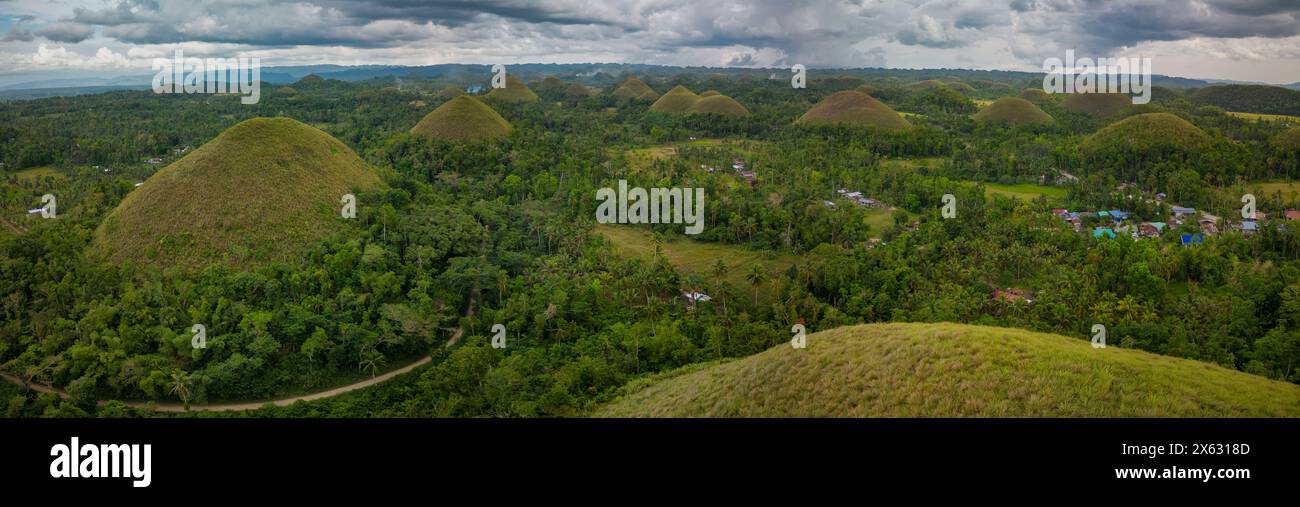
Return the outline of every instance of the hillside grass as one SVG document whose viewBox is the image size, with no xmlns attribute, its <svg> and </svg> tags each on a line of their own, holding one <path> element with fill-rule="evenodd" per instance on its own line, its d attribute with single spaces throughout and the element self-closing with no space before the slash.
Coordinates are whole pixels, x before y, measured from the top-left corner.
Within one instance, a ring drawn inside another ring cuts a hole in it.
<svg viewBox="0 0 1300 507">
<path fill-rule="evenodd" d="M 288 118 L 256 118 L 239 123 L 177 161 L 163 168 L 127 195 L 95 231 L 94 255 L 110 262 L 136 261 L 141 263 L 197 269 L 216 262 L 242 268 L 276 261 L 297 262 L 310 243 L 342 234 L 352 226 L 340 216 L 342 194 L 383 187 L 379 178 L 349 147 L 320 130 Z"/>
<path fill-rule="evenodd" d="M 411 130 L 411 134 L 437 139 L 466 142 L 473 142 L 500 138 L 509 135 L 512 129 L 511 125 L 491 107 L 472 96 L 463 95 L 452 98 L 424 116 Z"/>
<path fill-rule="evenodd" d="M 1256 121 L 1260 121 L 1275 122 L 1293 125 L 1300 125 L 1300 116 L 1277 114 L 1267 114 L 1229 111 L 1225 114 L 1236 117 Z"/>
<path fill-rule="evenodd" d="M 1300 387 L 1206 363 L 1114 347 L 1094 349 L 1086 339 L 1016 329 L 946 323 L 928 324 L 893 323 L 849 326 L 808 334 L 806 349 L 794 350 L 787 342 L 747 358 L 682 369 L 627 384 L 618 398 L 593 413 L 601 417 L 1300 417 Z"/>
<path fill-rule="evenodd" d="M 45 177 L 64 178 L 64 175 L 55 168 L 48 166 L 41 166 L 20 170 L 15 173 L 16 178 L 20 181 L 29 182 L 36 181 Z"/>
<path fill-rule="evenodd" d="M 796 123 L 813 125 L 842 123 L 876 127 L 888 130 L 895 130 L 910 127 L 910 123 L 890 107 L 876 99 L 860 92 L 847 90 L 834 93 L 816 104 L 797 120 Z"/>
<path fill-rule="evenodd" d="M 1046 196 L 1051 200 L 1060 200 L 1066 198 L 1068 194 L 1067 189 L 1041 185 L 1024 183 L 1011 185 L 994 183 L 984 183 L 985 189 L 985 196 L 990 198 L 995 195 L 1000 195 L 1017 199 L 1028 200 L 1034 200 L 1041 196 Z"/>
<path fill-rule="evenodd" d="M 701 242 L 689 239 L 676 238 L 665 241 L 662 246 L 664 257 L 681 273 L 696 273 L 708 281 L 712 280 L 712 269 L 718 260 L 723 260 L 728 269 L 725 280 L 747 295 L 752 294 L 752 286 L 745 277 L 755 264 L 761 264 L 771 279 L 799 262 L 799 256 L 754 250 L 735 245 Z M 655 247 L 652 232 L 633 225 L 600 224 L 596 226 L 595 232 L 610 241 L 616 254 L 626 258 L 642 259 L 648 261 L 653 259 Z M 762 285 L 759 290 L 759 301 L 768 299 L 774 293 L 770 282 Z"/>
</svg>

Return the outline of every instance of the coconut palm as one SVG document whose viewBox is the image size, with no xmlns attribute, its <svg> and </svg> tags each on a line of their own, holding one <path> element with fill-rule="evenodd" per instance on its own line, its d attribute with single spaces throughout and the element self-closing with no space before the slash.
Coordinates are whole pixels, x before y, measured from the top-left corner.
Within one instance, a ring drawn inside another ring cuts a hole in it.
<svg viewBox="0 0 1300 507">
<path fill-rule="evenodd" d="M 745 277 L 747 281 L 749 281 L 753 288 L 754 304 L 756 308 L 758 306 L 757 297 L 759 287 L 768 279 L 768 275 L 764 267 L 760 263 L 755 263 Z"/>
<path fill-rule="evenodd" d="M 172 386 L 170 392 L 179 397 L 184 405 L 188 408 L 192 384 L 192 376 L 179 369 L 175 369 L 171 372 L 169 381 Z"/>
</svg>

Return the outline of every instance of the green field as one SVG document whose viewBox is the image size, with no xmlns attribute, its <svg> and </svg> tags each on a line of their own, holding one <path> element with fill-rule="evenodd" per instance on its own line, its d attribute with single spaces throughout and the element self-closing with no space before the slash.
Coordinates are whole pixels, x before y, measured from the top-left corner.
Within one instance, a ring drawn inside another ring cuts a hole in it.
<svg viewBox="0 0 1300 507">
<path fill-rule="evenodd" d="M 1300 116 L 1295 116 L 1275 114 L 1249 113 L 1243 112 L 1227 112 L 1228 115 L 1240 118 L 1257 121 L 1263 121 L 1278 122 L 1288 124 L 1300 124 Z"/>
<path fill-rule="evenodd" d="M 919 157 L 917 158 L 901 158 L 883 159 L 879 162 L 881 167 L 890 169 L 895 168 L 915 169 L 920 167 L 937 168 L 943 164 L 946 159 L 942 157 Z"/>
<path fill-rule="evenodd" d="M 883 232 L 893 226 L 893 214 L 896 212 L 887 208 L 873 208 L 866 211 L 866 215 L 864 220 L 871 228 L 870 230 L 872 237 L 880 238 Z"/>
<path fill-rule="evenodd" d="M 1300 386 L 1200 362 L 1115 347 L 1094 350 L 1087 339 L 1017 329 L 944 323 L 934 324 L 891 323 L 842 327 L 807 335 L 807 348 L 799 351 L 784 343 L 758 354 L 741 359 L 689 367 L 629 383 L 618 398 L 595 413 L 603 417 L 1300 417 Z"/>
<path fill-rule="evenodd" d="M 47 176 L 59 178 L 64 176 L 53 167 L 45 166 L 20 170 L 14 175 L 21 181 L 34 181 Z"/>
<path fill-rule="evenodd" d="M 1258 197 L 1271 196 L 1275 193 L 1280 193 L 1284 199 L 1294 199 L 1300 195 L 1300 182 L 1280 180 L 1275 181 L 1256 182 L 1246 184 L 1247 189 Z"/>
<path fill-rule="evenodd" d="M 1011 185 L 992 183 L 984 183 L 985 187 L 985 195 L 990 198 L 995 195 L 1000 195 L 1016 199 L 1033 200 L 1041 196 L 1046 196 L 1051 200 L 1064 199 L 1069 192 L 1063 188 L 1023 183 Z"/>
<path fill-rule="evenodd" d="M 728 268 L 726 280 L 744 293 L 750 294 L 752 285 L 744 278 L 754 264 L 762 264 L 770 277 L 788 269 L 800 260 L 797 256 L 785 254 L 773 254 L 733 245 L 701 242 L 680 238 L 663 242 L 663 256 L 682 273 L 696 273 L 707 280 L 711 278 L 710 274 L 717 260 L 722 259 Z M 605 225 L 596 226 L 595 232 L 609 240 L 613 244 L 615 252 L 624 257 L 650 260 L 653 256 L 655 247 L 652 233 L 645 229 L 627 225 Z M 764 284 L 759 291 L 759 299 L 770 297 L 772 290 L 770 284 Z"/>
</svg>

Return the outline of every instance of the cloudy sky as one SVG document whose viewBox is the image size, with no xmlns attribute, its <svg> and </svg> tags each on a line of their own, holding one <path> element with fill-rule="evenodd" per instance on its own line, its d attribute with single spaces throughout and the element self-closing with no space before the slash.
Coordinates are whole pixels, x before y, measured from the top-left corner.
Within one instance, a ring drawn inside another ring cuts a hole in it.
<svg viewBox="0 0 1300 507">
<path fill-rule="evenodd" d="M 1073 49 L 1081 56 L 1151 56 L 1157 74 L 1279 83 L 1300 82 L 1300 0 L 764 0 L 742 1 L 676 0 L 382 0 L 363 2 L 340 0 L 0 0 L 0 73 L 54 69 L 148 69 L 152 58 L 182 47 L 188 56 L 259 56 L 265 66 L 324 63 L 424 65 L 442 63 L 613 62 L 703 66 L 784 67 L 799 63 L 811 67 L 975 68 L 1041 71 L 1043 60 Z"/>
</svg>

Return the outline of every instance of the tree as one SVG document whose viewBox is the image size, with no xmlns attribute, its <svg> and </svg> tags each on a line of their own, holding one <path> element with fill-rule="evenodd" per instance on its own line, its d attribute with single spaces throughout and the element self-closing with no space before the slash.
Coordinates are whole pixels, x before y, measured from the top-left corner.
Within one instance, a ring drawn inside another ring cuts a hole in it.
<svg viewBox="0 0 1300 507">
<path fill-rule="evenodd" d="M 359 363 L 359 369 L 363 371 L 369 370 L 373 378 L 377 375 L 377 371 L 386 364 L 386 359 L 383 354 L 373 348 L 367 348 L 362 351 Z"/>
<path fill-rule="evenodd" d="M 755 263 L 745 277 L 753 287 L 754 305 L 758 307 L 758 288 L 768 279 L 768 275 L 763 265 L 759 263 Z"/>
<path fill-rule="evenodd" d="M 170 375 L 169 382 L 171 386 L 170 392 L 179 397 L 188 411 L 192 385 L 192 379 L 191 375 L 179 369 L 174 369 Z"/>
</svg>

